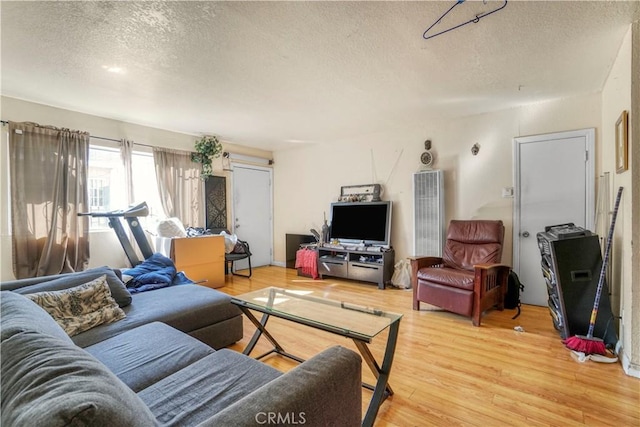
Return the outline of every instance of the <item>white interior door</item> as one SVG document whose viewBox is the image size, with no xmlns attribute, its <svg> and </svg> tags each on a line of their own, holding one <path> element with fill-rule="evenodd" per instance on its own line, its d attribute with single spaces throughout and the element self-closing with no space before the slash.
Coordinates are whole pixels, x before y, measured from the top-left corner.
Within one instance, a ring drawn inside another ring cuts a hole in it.
<svg viewBox="0 0 640 427">
<path fill-rule="evenodd" d="M 233 164 L 232 168 L 233 172 L 233 197 L 232 210 L 233 220 L 233 231 L 240 239 L 248 242 L 252 253 L 251 259 L 252 267 L 270 265 L 272 261 L 272 202 L 271 169 Z M 236 263 L 236 270 L 248 268 L 248 264 L 245 259 Z"/>
<path fill-rule="evenodd" d="M 593 230 L 594 212 L 594 184 L 595 180 L 594 147 L 595 133 L 594 129 L 583 130 L 518 138 L 514 138 L 514 155 L 515 191 L 513 246 L 514 250 L 514 269 L 525 286 L 521 299 L 522 303 L 546 306 L 548 298 L 546 286 L 542 274 L 540 265 L 541 257 L 537 242 L 536 234 L 544 230 L 545 226 L 570 223 Z"/>
</svg>

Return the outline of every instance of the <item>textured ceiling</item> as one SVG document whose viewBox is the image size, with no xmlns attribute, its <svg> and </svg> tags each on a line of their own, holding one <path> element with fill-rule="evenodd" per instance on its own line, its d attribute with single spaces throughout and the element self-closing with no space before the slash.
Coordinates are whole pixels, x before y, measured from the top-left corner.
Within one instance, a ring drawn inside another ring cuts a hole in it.
<svg viewBox="0 0 640 427">
<path fill-rule="evenodd" d="M 431 39 L 423 40 L 423 32 L 455 2 L 451 1 L 400 2 L 18 2 L 1 1 L 1 66 L 3 95 L 133 123 L 193 134 L 215 134 L 225 141 L 272 150 L 283 149 L 302 142 L 318 143 L 347 139 L 361 134 L 423 125 L 428 118 L 451 118 L 502 109 L 527 103 L 600 91 L 630 23 L 640 18 L 640 2 L 566 1 L 510 1 L 505 8 L 478 21 Z M 501 6 L 504 2 L 467 1 L 454 8 L 430 33 L 440 31 Z M 108 72 L 107 67 L 121 67 L 121 73 Z"/>
</svg>

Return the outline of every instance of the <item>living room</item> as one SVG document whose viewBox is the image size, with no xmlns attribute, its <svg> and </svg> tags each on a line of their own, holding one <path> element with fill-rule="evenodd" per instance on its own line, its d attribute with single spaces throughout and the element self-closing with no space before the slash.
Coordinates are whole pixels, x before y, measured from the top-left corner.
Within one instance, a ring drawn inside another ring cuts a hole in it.
<svg viewBox="0 0 640 427">
<path fill-rule="evenodd" d="M 610 172 L 612 188 L 625 187 L 625 197 L 616 231 L 615 244 L 617 248 L 614 276 L 619 278 L 623 295 L 623 322 L 627 331 L 622 338 L 625 369 L 631 376 L 638 376 L 640 333 L 637 316 L 631 316 L 640 310 L 638 271 L 639 252 L 630 245 L 639 236 L 638 213 L 638 173 L 638 136 L 632 131 L 638 119 L 637 79 L 638 50 L 640 33 L 636 17 L 635 24 L 626 26 L 616 48 L 607 54 L 613 59 L 598 89 L 590 92 L 567 95 L 560 90 L 524 104 L 505 105 L 501 108 L 451 118 L 444 116 L 420 117 L 420 112 L 405 113 L 398 105 L 398 111 L 384 109 L 378 124 L 365 127 L 358 119 L 369 110 L 355 110 L 351 118 L 355 126 L 346 128 L 344 122 L 333 125 L 317 110 L 308 111 L 308 120 L 321 122 L 325 128 L 342 127 L 350 131 L 361 126 L 359 131 L 317 144 L 289 143 L 285 149 L 268 149 L 247 145 L 242 139 L 222 140 L 226 151 L 273 159 L 273 265 L 284 266 L 285 257 L 285 233 L 307 233 L 310 228 L 319 229 L 331 202 L 335 201 L 342 186 L 376 182 L 384 185 L 384 199 L 394 201 L 393 242 L 397 261 L 412 255 L 412 206 L 411 175 L 422 167 L 419 160 L 426 138 L 432 141 L 436 168 L 445 170 L 447 219 L 501 219 L 506 227 L 503 263 L 512 264 L 513 200 L 502 196 L 502 188 L 513 187 L 513 137 L 589 128 L 596 128 L 597 176 Z M 140 144 L 187 150 L 191 150 L 201 128 L 189 132 L 175 132 L 106 117 L 91 111 L 79 112 L 63 101 L 52 106 L 7 94 L 3 83 L 2 120 L 21 122 L 26 121 L 87 131 L 93 135 L 117 139 L 126 138 Z M 91 236 L 91 266 L 121 265 L 125 262 L 118 244 L 110 231 Z M 615 174 L 615 142 L 614 125 L 622 110 L 630 111 L 629 171 Z M 2 280 L 12 279 L 11 245 L 8 216 L 3 214 L 0 232 L 2 236 Z M 2 212 L 9 212 L 7 189 L 6 184 L 2 188 Z M 168 104 L 166 117 L 181 115 L 180 107 Z M 221 175 L 230 177 L 219 158 L 213 168 Z M 372 98 L 369 105 L 393 104 L 392 100 Z M 486 99 L 502 97 L 501 93 L 492 94 L 490 80 L 485 95 Z M 2 132 L 3 159 L 6 159 L 6 132 Z M 7 163 L 2 161 L 1 177 L 8 177 Z M 497 15 L 481 20 L 480 25 L 490 25 Z M 481 148 L 475 157 L 470 150 L 475 143 Z M 528 91 L 526 81 L 522 88 L 516 87 L 512 91 Z M 3 80 L 5 67 L 10 67 L 3 55 Z M 476 85 L 486 85 L 484 77 Z M 3 41 L 6 31 L 3 17 Z"/>
</svg>

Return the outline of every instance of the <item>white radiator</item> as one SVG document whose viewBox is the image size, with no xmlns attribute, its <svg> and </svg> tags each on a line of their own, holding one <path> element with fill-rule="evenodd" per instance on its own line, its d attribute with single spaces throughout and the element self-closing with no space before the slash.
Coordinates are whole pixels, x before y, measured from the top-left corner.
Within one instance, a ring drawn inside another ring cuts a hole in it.
<svg viewBox="0 0 640 427">
<path fill-rule="evenodd" d="M 414 174 L 413 183 L 414 207 L 414 256 L 441 256 L 444 243 L 445 234 L 444 213 L 444 178 L 442 170 L 434 170 L 430 171 L 422 171 Z"/>
</svg>

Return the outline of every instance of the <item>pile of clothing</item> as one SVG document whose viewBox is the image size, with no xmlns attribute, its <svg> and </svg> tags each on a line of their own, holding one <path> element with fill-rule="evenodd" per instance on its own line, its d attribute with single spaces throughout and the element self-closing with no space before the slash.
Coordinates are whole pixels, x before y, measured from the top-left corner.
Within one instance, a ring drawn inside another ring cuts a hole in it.
<svg viewBox="0 0 640 427">
<path fill-rule="evenodd" d="M 132 268 L 122 270 L 123 280 L 131 293 L 137 293 L 161 288 L 170 286 L 195 283 L 182 272 L 178 272 L 173 261 L 169 258 L 159 253 L 155 253 L 141 263 Z"/>
<path fill-rule="evenodd" d="M 295 267 L 299 270 L 302 275 L 306 276 L 311 277 L 315 279 L 319 277 L 317 264 L 317 252 L 314 250 L 305 248 L 299 249 L 296 253 L 296 260 Z"/>
</svg>

